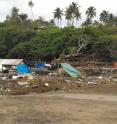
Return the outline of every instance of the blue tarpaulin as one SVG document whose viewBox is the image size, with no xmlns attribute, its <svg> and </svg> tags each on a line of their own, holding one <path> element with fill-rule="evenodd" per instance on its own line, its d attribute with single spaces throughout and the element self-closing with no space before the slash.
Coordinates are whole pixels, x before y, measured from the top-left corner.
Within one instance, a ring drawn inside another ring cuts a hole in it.
<svg viewBox="0 0 117 124">
<path fill-rule="evenodd" d="M 36 64 L 35 65 L 36 69 L 41 70 L 43 70 L 45 66 L 43 63 L 38 63 Z"/>
<path fill-rule="evenodd" d="M 16 71 L 19 73 L 25 73 L 30 74 L 31 72 L 31 71 L 26 64 L 18 64 L 16 67 Z"/>
</svg>

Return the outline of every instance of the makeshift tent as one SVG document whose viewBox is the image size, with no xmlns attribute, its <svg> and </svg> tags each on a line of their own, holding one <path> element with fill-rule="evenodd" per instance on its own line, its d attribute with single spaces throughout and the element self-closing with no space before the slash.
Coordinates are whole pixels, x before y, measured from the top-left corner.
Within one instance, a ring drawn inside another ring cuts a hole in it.
<svg viewBox="0 0 117 124">
<path fill-rule="evenodd" d="M 19 73 L 23 73 L 30 74 L 31 72 L 31 71 L 26 64 L 18 64 L 16 67 L 16 71 Z"/>
<path fill-rule="evenodd" d="M 16 67 L 16 65 L 25 63 L 23 61 L 23 59 L 0 59 L 0 71 L 2 71 L 6 69 L 10 69 L 9 68 L 11 69 L 12 67 Z"/>
<path fill-rule="evenodd" d="M 45 66 L 45 65 L 41 63 L 36 63 L 38 64 L 35 64 L 36 69 L 41 70 L 43 70 Z"/>
<path fill-rule="evenodd" d="M 79 77 L 80 76 L 80 72 L 70 65 L 66 63 L 61 63 L 62 68 L 66 71 L 64 72 L 67 72 L 70 76 L 75 77 Z"/>
</svg>

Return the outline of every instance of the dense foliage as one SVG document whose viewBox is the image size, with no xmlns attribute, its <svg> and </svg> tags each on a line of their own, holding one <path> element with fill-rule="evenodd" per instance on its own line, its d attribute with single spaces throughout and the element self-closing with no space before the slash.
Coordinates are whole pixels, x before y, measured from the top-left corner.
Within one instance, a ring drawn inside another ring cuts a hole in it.
<svg viewBox="0 0 117 124">
<path fill-rule="evenodd" d="M 91 26 L 80 28 L 70 27 L 66 27 L 62 29 L 59 28 L 54 26 L 49 26 L 39 31 L 35 31 L 27 28 L 28 29 L 18 26 L 10 27 L 6 26 L 2 25 L 4 26 L 0 29 L 0 57 L 3 58 L 7 57 L 8 58 L 23 58 L 29 60 L 36 60 L 40 59 L 45 60 L 51 60 L 55 58 L 57 58 L 62 54 L 64 53 L 66 55 L 74 53 L 75 50 L 79 48 L 77 44 L 80 39 L 80 37 L 84 35 L 85 33 L 87 40 L 88 38 L 88 44 L 84 49 L 83 47 L 82 52 L 90 54 L 96 53 L 104 57 L 115 58 L 117 57 L 117 27 L 97 26 L 98 27 Z"/>
<path fill-rule="evenodd" d="M 79 20 L 81 16 L 81 13 L 79 13 L 78 5 L 73 3 L 72 4 L 72 5 L 67 8 L 69 11 L 66 11 L 66 15 L 69 23 L 70 23 L 67 27 L 61 28 L 55 26 L 54 20 L 48 21 L 44 20 L 41 16 L 39 19 L 32 20 L 28 19 L 28 15 L 19 13 L 19 11 L 15 6 L 12 10 L 11 15 L 7 16 L 6 20 L 5 21 L 0 23 L 0 58 L 22 58 L 28 60 L 37 60 L 42 59 L 40 60 L 50 61 L 56 58 L 58 58 L 62 55 L 72 55 L 76 53 L 76 52 L 79 48 L 83 41 L 87 40 L 87 45 L 80 50 L 81 53 L 86 54 L 97 54 L 105 58 L 110 59 L 112 60 L 117 58 L 117 18 L 115 17 L 111 14 L 105 11 L 104 11 L 100 14 L 100 18 L 101 22 L 93 22 L 93 17 L 96 16 L 96 9 L 93 7 L 88 8 L 87 13 L 87 19 L 80 28 L 73 26 L 74 20 L 74 19 Z M 61 17 L 57 17 L 58 21 L 61 21 Z M 60 11 L 62 13 L 59 8 L 59 11 L 55 11 L 54 15 L 55 13 Z M 76 16 L 76 12 L 78 12 L 78 17 Z M 71 14 L 70 18 L 68 18 L 69 14 Z M 58 13 L 59 16 L 63 14 Z M 70 12 L 70 7 L 71 7 L 72 12 L 71 10 Z M 75 7 L 75 9 L 72 8 Z"/>
</svg>

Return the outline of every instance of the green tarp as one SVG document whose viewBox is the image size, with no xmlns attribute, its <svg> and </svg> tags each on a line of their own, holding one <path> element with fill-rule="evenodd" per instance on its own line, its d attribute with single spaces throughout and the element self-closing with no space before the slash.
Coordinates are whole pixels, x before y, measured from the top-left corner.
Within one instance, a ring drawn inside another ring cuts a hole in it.
<svg viewBox="0 0 117 124">
<path fill-rule="evenodd" d="M 69 64 L 65 63 L 61 63 L 62 68 L 71 76 L 74 77 L 79 77 L 80 76 L 80 72 L 73 67 Z"/>
</svg>

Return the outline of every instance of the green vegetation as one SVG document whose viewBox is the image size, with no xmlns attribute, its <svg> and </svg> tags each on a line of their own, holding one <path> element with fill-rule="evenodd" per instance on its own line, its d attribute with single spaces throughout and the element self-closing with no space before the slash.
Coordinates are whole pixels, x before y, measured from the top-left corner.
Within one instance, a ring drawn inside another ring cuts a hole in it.
<svg viewBox="0 0 117 124">
<path fill-rule="evenodd" d="M 67 27 L 61 28 L 60 29 L 61 25 L 62 17 L 64 15 L 63 11 L 59 8 L 55 9 L 54 13 L 54 17 L 57 21 L 58 28 L 55 24 L 54 20 L 47 21 L 41 17 L 37 18 L 39 19 L 34 19 L 34 14 L 33 16 L 32 8 L 34 4 L 30 0 L 29 5 L 31 9 L 33 20 L 29 19 L 27 14 L 23 13 L 19 13 L 19 11 L 15 6 L 11 11 L 11 15 L 7 16 L 5 21 L 0 23 L 0 58 L 23 58 L 27 60 L 37 60 L 42 59 L 40 60 L 50 61 L 56 58 L 59 58 L 63 53 L 65 56 L 69 55 L 73 55 L 77 56 L 79 53 L 86 54 L 97 54 L 102 57 L 113 60 L 117 58 L 117 17 L 116 17 L 112 14 L 106 11 L 103 11 L 100 15 L 100 21 L 93 21 L 93 19 L 96 15 L 96 8 L 92 7 L 89 7 L 86 12 L 87 17 L 85 21 L 80 28 L 75 27 L 75 22 L 78 23 L 78 22 L 81 18 L 81 14 L 79 8 L 81 7 L 76 3 L 72 2 L 66 9 L 65 13 L 65 17 L 67 21 Z M 86 44 L 84 46 L 83 42 L 84 44 L 86 40 Z"/>
</svg>

